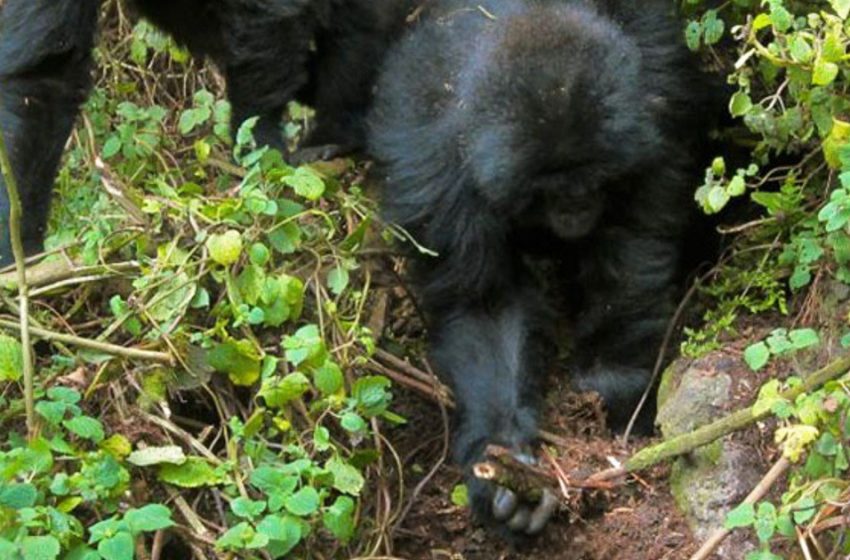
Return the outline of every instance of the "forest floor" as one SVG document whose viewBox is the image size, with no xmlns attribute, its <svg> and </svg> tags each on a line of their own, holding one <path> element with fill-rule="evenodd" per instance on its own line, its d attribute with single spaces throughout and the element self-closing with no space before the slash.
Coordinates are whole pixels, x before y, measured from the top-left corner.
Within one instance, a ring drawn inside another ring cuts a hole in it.
<svg viewBox="0 0 850 560">
<path fill-rule="evenodd" d="M 407 559 L 497 560 L 549 558 L 555 560 L 645 559 L 652 560 L 687 558 L 697 547 L 683 516 L 677 511 L 666 480 L 669 468 L 664 465 L 632 478 L 613 492 L 596 491 L 585 499 L 578 511 L 561 511 L 540 538 L 514 545 L 495 538 L 473 522 L 468 509 L 454 505 L 450 499 L 451 489 L 462 481 L 461 470 L 445 462 L 415 499 L 409 512 L 395 534 L 395 555 Z M 567 406 L 550 406 L 544 424 L 548 427 L 567 425 L 572 426 L 572 434 L 564 438 L 576 447 L 572 454 L 559 448 L 559 462 L 573 462 L 580 456 L 589 467 L 606 468 L 601 462 L 607 456 L 622 458 L 628 455 L 614 437 L 606 435 L 598 420 L 587 415 L 587 401 L 559 386 L 549 401 L 567 403 Z M 439 408 L 418 398 L 400 395 L 396 408 L 402 411 L 409 423 L 394 436 L 397 450 L 408 462 L 407 475 L 430 470 L 428 466 L 438 462 L 442 453 L 443 425 Z M 423 478 L 424 474 L 407 479 L 405 484 L 408 496 Z M 628 446 L 632 449 L 638 449 L 644 441 L 636 440 Z"/>
<path fill-rule="evenodd" d="M 464 481 L 460 469 L 452 464 L 446 438 L 451 410 L 444 412 L 436 402 L 396 384 L 393 409 L 408 421 L 386 434 L 404 465 L 404 515 L 392 533 L 394 557 L 415 560 L 475 560 L 506 559 L 603 560 L 611 559 L 656 560 L 689 558 L 701 545 L 677 507 L 669 485 L 670 463 L 664 463 L 630 477 L 608 490 L 596 490 L 570 500 L 574 507 L 562 509 L 539 538 L 512 543 L 504 542 L 473 522 L 468 508 L 453 504 L 452 489 Z M 557 445 L 544 446 L 543 457 L 566 473 L 592 474 L 623 461 L 640 448 L 658 442 L 657 437 L 632 437 L 626 446 L 606 428 L 600 399 L 592 394 L 576 394 L 570 390 L 567 373 L 551 375 L 542 427 L 560 438 Z M 735 410 L 751 404 L 760 385 L 772 376 L 783 377 L 774 364 L 755 374 L 742 360 L 743 348 L 765 334 L 764 318 L 753 317 L 740 320 L 739 339 L 699 359 L 699 368 L 728 374 L 734 381 L 728 405 Z M 769 423 L 744 429 L 730 437 L 752 449 L 765 471 L 777 456 Z M 403 347 L 414 355 L 422 334 L 418 324 Z"/>
</svg>

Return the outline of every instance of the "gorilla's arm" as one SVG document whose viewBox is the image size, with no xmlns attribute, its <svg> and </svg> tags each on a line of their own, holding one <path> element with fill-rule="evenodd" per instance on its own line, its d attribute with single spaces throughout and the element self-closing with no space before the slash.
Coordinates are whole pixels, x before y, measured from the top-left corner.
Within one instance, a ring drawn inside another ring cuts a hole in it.
<svg viewBox="0 0 850 560">
<path fill-rule="evenodd" d="M 478 304 L 458 303 L 434 316 L 431 336 L 432 356 L 436 366 L 449 380 L 456 394 L 458 405 L 456 436 L 454 447 L 456 461 L 468 469 L 482 458 L 486 445 L 494 443 L 513 450 L 519 458 L 530 461 L 537 430 L 537 412 L 542 391 L 539 385 L 547 362 L 546 357 L 551 352 L 545 332 L 548 325 L 544 319 L 549 315 L 538 291 L 532 287 L 514 286 L 502 296 L 494 293 Z M 506 523 L 507 528 L 517 532 L 536 533 L 542 529 L 556 508 L 557 501 L 549 494 L 540 502 L 533 505 L 522 503 L 510 492 L 468 477 L 473 508 L 480 517 Z"/>
<path fill-rule="evenodd" d="M 29 253 L 39 250 L 46 222 L 50 196 L 64 145 L 69 135 L 80 106 L 87 96 L 90 86 L 91 51 L 95 34 L 100 0 L 7 0 L 0 14 L 0 121 L 24 209 L 23 232 L 24 249 Z M 5 183 L 0 177 L 0 267 L 11 262 L 11 250 L 8 226 L 9 204 Z"/>
</svg>

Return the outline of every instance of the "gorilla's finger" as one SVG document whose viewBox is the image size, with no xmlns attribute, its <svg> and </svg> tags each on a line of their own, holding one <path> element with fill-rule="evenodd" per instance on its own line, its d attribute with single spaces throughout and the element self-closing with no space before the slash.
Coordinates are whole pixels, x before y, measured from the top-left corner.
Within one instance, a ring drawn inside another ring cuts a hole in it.
<svg viewBox="0 0 850 560">
<path fill-rule="evenodd" d="M 508 489 L 503 487 L 498 487 L 494 495 L 492 509 L 494 518 L 499 521 L 505 521 L 515 512 L 519 501 L 515 493 Z"/>
<path fill-rule="evenodd" d="M 525 530 L 529 523 L 531 516 L 531 512 L 529 508 L 524 506 L 521 506 L 507 523 L 508 528 L 515 532 L 519 532 Z"/>
<path fill-rule="evenodd" d="M 553 493 L 545 489 L 540 502 L 531 514 L 528 524 L 524 532 L 530 535 L 534 535 L 541 532 L 557 509 L 559 504 L 559 500 Z"/>
</svg>

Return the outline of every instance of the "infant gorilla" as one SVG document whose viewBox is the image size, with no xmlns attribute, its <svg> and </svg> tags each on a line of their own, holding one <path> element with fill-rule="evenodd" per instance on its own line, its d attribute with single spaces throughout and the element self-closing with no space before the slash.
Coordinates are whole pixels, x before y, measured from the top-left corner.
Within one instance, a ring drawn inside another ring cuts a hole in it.
<svg viewBox="0 0 850 560">
<path fill-rule="evenodd" d="M 536 436 L 542 374 L 553 354 L 551 307 L 528 268 L 528 255 L 552 257 L 569 266 L 570 274 L 545 282 L 560 285 L 579 306 L 575 322 L 574 381 L 577 388 L 598 391 L 606 401 L 610 422 L 622 424 L 645 387 L 672 309 L 681 262 L 683 237 L 692 213 L 693 189 L 698 181 L 694 136 L 705 130 L 707 91 L 696 62 L 681 45 L 682 32 L 668 0 L 628 1 L 437 0 L 426 4 L 418 24 L 386 58 L 369 122 L 371 150 L 386 181 L 382 204 L 387 219 L 400 225 L 438 257 L 414 256 L 414 279 L 429 322 L 433 361 L 453 386 L 458 404 L 455 458 L 467 469 L 482 457 L 486 444 L 502 444 L 527 461 Z M 549 495 L 536 505 L 468 476 L 472 508 L 483 518 L 516 534 L 540 532 L 553 512 L 556 501 Z"/>
</svg>

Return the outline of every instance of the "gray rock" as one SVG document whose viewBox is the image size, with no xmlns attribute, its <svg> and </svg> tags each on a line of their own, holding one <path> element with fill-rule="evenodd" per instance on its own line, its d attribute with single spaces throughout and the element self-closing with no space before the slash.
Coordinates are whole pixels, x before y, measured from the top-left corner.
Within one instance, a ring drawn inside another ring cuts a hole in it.
<svg viewBox="0 0 850 560">
<path fill-rule="evenodd" d="M 687 517 L 695 538 L 702 541 L 723 524 L 726 513 L 739 504 L 760 479 L 762 467 L 758 455 L 744 445 L 726 437 L 676 460 L 670 477 L 671 490 L 679 508 Z M 665 438 L 688 432 L 727 413 L 731 398 L 732 379 L 730 372 L 740 361 L 718 352 L 695 360 L 680 359 L 669 367 L 663 376 L 659 394 L 659 406 L 656 422 Z M 734 532 L 718 549 L 716 558 L 738 560 L 757 547 L 744 532 Z"/>
</svg>

